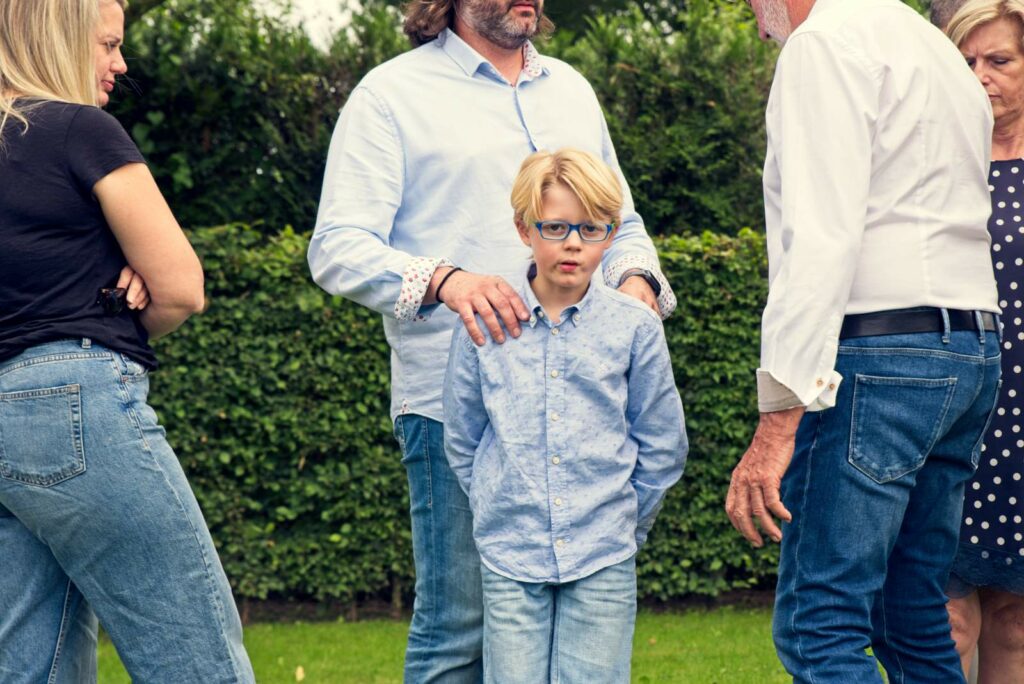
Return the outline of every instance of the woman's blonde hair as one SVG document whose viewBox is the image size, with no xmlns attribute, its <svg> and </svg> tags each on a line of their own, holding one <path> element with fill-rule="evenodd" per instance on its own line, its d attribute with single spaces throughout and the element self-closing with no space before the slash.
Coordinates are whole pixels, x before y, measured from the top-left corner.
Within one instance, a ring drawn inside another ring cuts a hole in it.
<svg viewBox="0 0 1024 684">
<path fill-rule="evenodd" d="M 528 225 L 536 222 L 541 216 L 545 192 L 556 184 L 563 184 L 577 197 L 584 208 L 589 219 L 593 221 L 610 221 L 616 224 L 620 221 L 623 204 L 623 193 L 622 186 L 616 173 L 603 161 L 590 153 L 574 148 L 563 148 L 554 152 L 539 151 L 526 158 L 522 164 L 513 185 L 511 201 L 516 223 Z"/>
<path fill-rule="evenodd" d="M 125 0 L 0 0 L 0 143 L 7 121 L 12 118 L 28 126 L 26 114 L 32 107 L 31 100 L 63 101 L 85 105 L 97 105 L 98 99 L 93 52 L 94 34 L 100 18 L 99 9 L 101 2 L 115 2 L 124 9 Z"/>
<path fill-rule="evenodd" d="M 945 32 L 956 46 L 960 47 L 973 31 L 982 26 L 1003 18 L 1015 20 L 1021 33 L 1022 41 L 1021 47 L 1024 51 L 1024 0 L 967 0 L 955 13 L 945 28 Z"/>
</svg>

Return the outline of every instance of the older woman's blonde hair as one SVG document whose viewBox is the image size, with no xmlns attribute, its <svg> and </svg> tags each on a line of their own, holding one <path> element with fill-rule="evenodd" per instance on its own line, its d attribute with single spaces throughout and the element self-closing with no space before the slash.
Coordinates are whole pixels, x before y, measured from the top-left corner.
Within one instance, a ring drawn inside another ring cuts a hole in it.
<svg viewBox="0 0 1024 684">
<path fill-rule="evenodd" d="M 1004 18 L 1008 18 L 1015 21 L 1021 33 L 1022 41 L 1024 40 L 1024 0 L 966 0 L 953 15 L 945 29 L 946 34 L 956 46 L 960 47 L 973 31 L 982 26 Z M 1024 41 L 1020 47 L 1024 50 Z"/>
<path fill-rule="evenodd" d="M 98 99 L 93 52 L 94 35 L 100 18 L 99 7 L 102 2 L 115 2 L 124 9 L 126 0 L 0 0 L 0 143 L 8 120 L 12 118 L 27 126 L 26 114 L 33 105 L 32 100 L 61 101 L 85 105 L 97 105 Z"/>
<path fill-rule="evenodd" d="M 590 153 L 574 148 L 563 148 L 554 152 L 544 151 L 536 152 L 525 159 L 513 184 L 511 202 L 517 224 L 529 225 L 537 221 L 541 215 L 545 191 L 557 184 L 563 184 L 578 198 L 590 220 L 595 221 L 619 223 L 623 204 L 623 191 L 618 176 L 605 162 Z"/>
</svg>

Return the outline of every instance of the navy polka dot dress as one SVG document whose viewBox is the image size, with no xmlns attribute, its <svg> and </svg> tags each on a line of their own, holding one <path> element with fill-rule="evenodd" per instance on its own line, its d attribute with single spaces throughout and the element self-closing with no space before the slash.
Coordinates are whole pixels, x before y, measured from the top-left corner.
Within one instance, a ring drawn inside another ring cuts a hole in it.
<svg viewBox="0 0 1024 684">
<path fill-rule="evenodd" d="M 1004 327 L 1002 366 L 1003 384 L 995 414 L 985 438 L 977 472 L 966 488 L 960 542 L 949 593 L 954 596 L 965 594 L 973 587 L 987 586 L 1024 595 L 1024 436 L 1024 274 L 1024 160 L 993 161 L 990 174 L 993 211 L 989 224 L 992 241 L 992 254 Z"/>
</svg>

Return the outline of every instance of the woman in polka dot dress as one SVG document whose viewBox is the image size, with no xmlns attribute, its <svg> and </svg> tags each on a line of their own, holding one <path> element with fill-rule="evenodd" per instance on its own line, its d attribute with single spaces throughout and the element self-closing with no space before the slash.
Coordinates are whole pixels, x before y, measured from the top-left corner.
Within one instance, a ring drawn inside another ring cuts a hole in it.
<svg viewBox="0 0 1024 684">
<path fill-rule="evenodd" d="M 1024 158 L 1024 3 L 1019 0 L 970 0 L 954 16 L 946 30 L 990 96 L 995 121 L 990 178 L 993 212 L 989 222 L 994 267 L 1003 317 L 1003 384 L 996 410 L 984 439 L 977 474 L 967 485 L 959 549 L 948 588 L 952 633 L 967 672 L 977 645 L 979 682 L 1024 682 Z"/>
</svg>

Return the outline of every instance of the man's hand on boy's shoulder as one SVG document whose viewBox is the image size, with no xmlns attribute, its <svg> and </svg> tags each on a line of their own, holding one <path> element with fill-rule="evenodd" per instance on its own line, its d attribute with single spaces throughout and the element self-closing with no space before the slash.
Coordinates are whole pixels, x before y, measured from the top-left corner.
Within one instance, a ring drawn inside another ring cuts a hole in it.
<svg viewBox="0 0 1024 684">
<path fill-rule="evenodd" d="M 637 299 L 641 301 L 652 309 L 660 318 L 661 314 L 660 308 L 654 291 L 644 278 L 636 276 L 626 278 L 617 289 L 621 292 Z"/>
<path fill-rule="evenodd" d="M 477 321 L 477 314 L 482 319 L 492 339 L 499 343 L 505 342 L 505 332 L 502 328 L 502 322 L 513 337 L 518 338 L 521 333 L 520 322 L 528 320 L 529 316 L 526 306 L 513 287 L 501 277 L 474 273 L 462 270 L 452 273 L 438 269 L 439 273 L 435 273 L 429 292 L 436 297 L 436 285 L 446 276 L 439 301 L 458 314 L 475 344 L 482 346 L 487 340 Z"/>
</svg>

